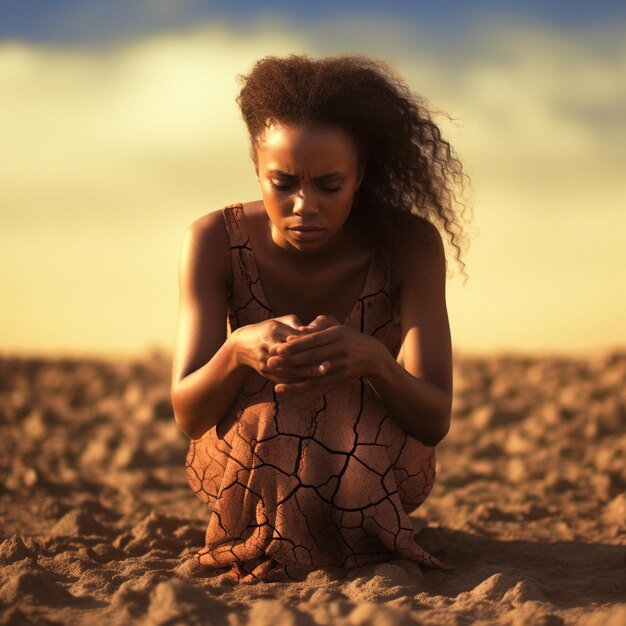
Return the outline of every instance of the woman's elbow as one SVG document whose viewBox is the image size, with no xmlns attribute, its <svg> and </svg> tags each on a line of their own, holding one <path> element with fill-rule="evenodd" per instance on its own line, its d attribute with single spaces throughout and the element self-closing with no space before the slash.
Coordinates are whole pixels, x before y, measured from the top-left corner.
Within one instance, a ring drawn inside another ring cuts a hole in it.
<svg viewBox="0 0 626 626">
<path fill-rule="evenodd" d="M 440 429 L 436 433 L 434 442 L 430 444 L 433 448 L 434 447 L 439 444 L 447 435 L 449 431 L 450 427 L 450 419 L 448 418 L 444 423 Z"/>
<path fill-rule="evenodd" d="M 435 426 L 428 433 L 424 433 L 419 439 L 424 445 L 431 447 L 437 446 L 448 434 L 450 427 L 450 414 L 446 413 L 444 416 L 434 421 Z"/>
<path fill-rule="evenodd" d="M 177 426 L 185 435 L 192 439 L 196 438 L 195 433 L 191 432 L 194 429 L 190 427 L 189 422 L 183 415 L 180 411 L 174 408 L 174 419 Z"/>
<path fill-rule="evenodd" d="M 197 439 L 201 437 L 203 433 L 199 433 L 197 427 L 194 427 L 195 420 L 191 418 L 189 410 L 185 407 L 181 397 L 172 391 L 170 396 L 175 422 L 178 427 L 185 435 L 191 439 Z"/>
<path fill-rule="evenodd" d="M 175 422 L 178 427 L 188 438 L 193 439 L 197 439 L 201 437 L 203 433 L 197 433 L 189 423 L 183 419 L 180 415 L 175 412 L 174 413 Z"/>
</svg>

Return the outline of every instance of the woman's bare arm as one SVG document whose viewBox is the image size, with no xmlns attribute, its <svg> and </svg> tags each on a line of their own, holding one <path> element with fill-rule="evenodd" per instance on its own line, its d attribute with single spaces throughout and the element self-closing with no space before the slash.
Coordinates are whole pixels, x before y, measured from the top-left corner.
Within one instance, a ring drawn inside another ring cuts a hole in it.
<svg viewBox="0 0 626 626">
<path fill-rule="evenodd" d="M 406 432 L 427 445 L 435 446 L 449 430 L 452 399 L 452 361 L 450 332 L 445 301 L 445 259 L 442 240 L 436 228 L 424 220 L 413 215 L 414 220 L 403 227 L 404 249 L 399 241 L 397 258 L 404 270 L 400 300 L 404 366 L 397 362 L 384 344 L 374 337 L 342 324 L 331 316 L 320 315 L 308 326 L 312 329 L 303 336 L 286 337 L 285 343 L 270 346 L 270 359 L 266 362 L 275 375 L 286 376 L 286 381 L 275 386 L 276 393 L 298 393 L 358 377 L 366 378 L 394 421 Z M 293 368 L 323 363 L 328 364 L 323 377 L 294 380 L 288 377 Z"/>
<path fill-rule="evenodd" d="M 449 430 L 452 404 L 452 352 L 450 331 L 445 299 L 445 255 L 441 237 L 434 226 L 418 218 L 414 220 L 399 256 L 404 268 L 401 296 L 402 351 L 404 356 L 404 367 L 395 360 L 388 350 L 382 348 L 372 363 L 372 368 L 366 379 L 394 420 L 406 432 L 427 445 L 434 446 L 442 440 Z"/>
<path fill-rule="evenodd" d="M 236 342 L 237 332 L 233 333 L 227 338 L 226 322 L 227 316 L 227 278 L 230 261 L 230 252 L 227 234 L 221 210 L 199 218 L 185 232 L 179 263 L 179 313 L 172 372 L 171 396 L 176 422 L 182 431 L 194 439 L 199 438 L 228 414 L 249 374 L 252 370 L 239 362 Z"/>
</svg>

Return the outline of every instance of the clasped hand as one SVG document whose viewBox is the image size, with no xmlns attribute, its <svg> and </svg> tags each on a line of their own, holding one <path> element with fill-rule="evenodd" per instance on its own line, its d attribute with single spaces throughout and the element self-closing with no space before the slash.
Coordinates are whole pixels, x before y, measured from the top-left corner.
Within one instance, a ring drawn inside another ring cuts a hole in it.
<svg viewBox="0 0 626 626">
<path fill-rule="evenodd" d="M 286 393 L 307 391 L 369 374 L 376 360 L 379 342 L 370 335 L 366 335 L 340 323 L 332 316 L 322 315 L 317 317 L 307 326 L 299 326 L 295 329 L 299 332 L 287 336 L 284 341 L 269 346 L 266 367 L 274 379 L 282 381 L 274 386 L 277 393 Z M 311 375 L 303 377 L 302 371 L 310 371 Z"/>
</svg>

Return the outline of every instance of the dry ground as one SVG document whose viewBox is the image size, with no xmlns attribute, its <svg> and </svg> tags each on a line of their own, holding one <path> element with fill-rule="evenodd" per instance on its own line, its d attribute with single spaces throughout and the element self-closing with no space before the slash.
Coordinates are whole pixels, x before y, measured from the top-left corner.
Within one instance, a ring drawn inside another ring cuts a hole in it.
<svg viewBox="0 0 626 626">
<path fill-rule="evenodd" d="M 626 351 L 581 357 L 463 356 L 455 357 L 455 398 L 452 430 L 438 449 L 438 473 L 435 489 L 413 518 L 419 543 L 455 568 L 449 572 L 421 569 L 416 564 L 398 560 L 345 573 L 319 569 L 302 582 L 237 585 L 195 565 L 190 557 L 201 545 L 210 513 L 189 489 L 183 467 L 189 441 L 174 424 L 169 398 L 170 360 L 159 352 L 134 361 L 13 358 L 6 355 L 0 361 L 0 624 L 86 624 L 233 625 L 453 625 L 476 624 L 624 626 L 626 615 Z"/>
</svg>

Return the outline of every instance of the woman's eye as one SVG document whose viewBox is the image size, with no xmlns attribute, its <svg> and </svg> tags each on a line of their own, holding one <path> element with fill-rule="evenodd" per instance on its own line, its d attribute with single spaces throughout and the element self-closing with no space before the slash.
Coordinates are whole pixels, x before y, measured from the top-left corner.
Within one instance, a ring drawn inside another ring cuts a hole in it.
<svg viewBox="0 0 626 626">
<path fill-rule="evenodd" d="M 270 180 L 272 187 L 278 190 L 285 191 L 290 189 L 293 187 L 293 183 L 285 183 L 277 182 Z M 333 187 L 321 186 L 320 188 L 322 192 L 335 193 L 341 191 L 342 187 L 338 186 Z"/>
<path fill-rule="evenodd" d="M 289 183 L 277 183 L 273 181 L 270 181 L 272 185 L 275 189 L 281 190 L 285 190 L 289 189 L 292 185 Z"/>
</svg>

